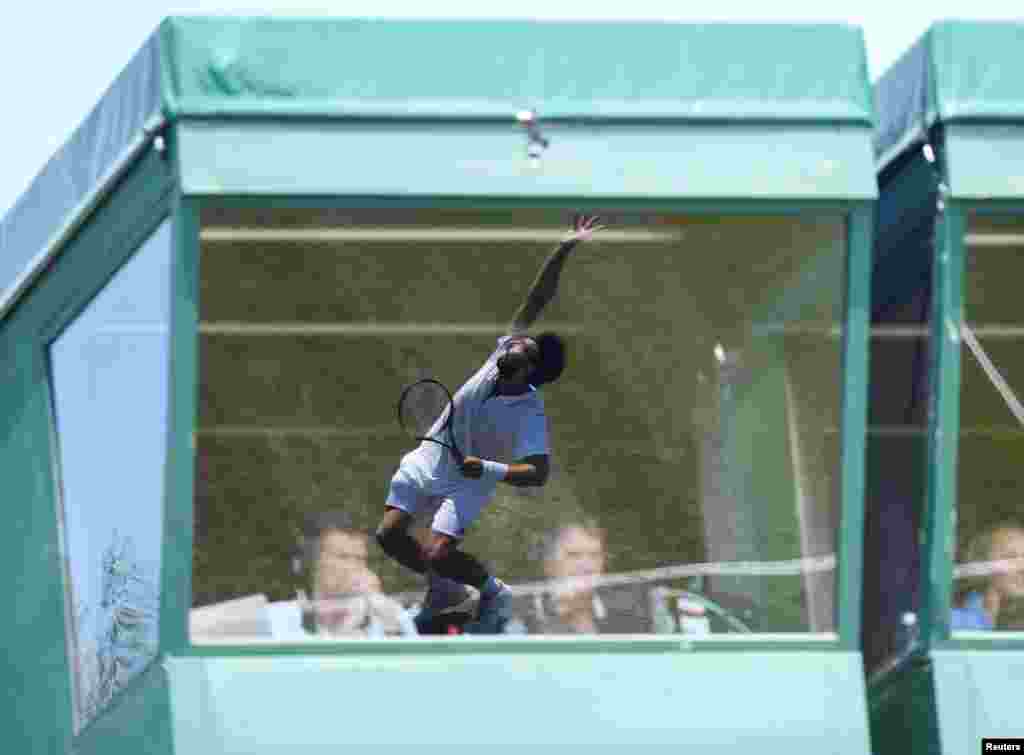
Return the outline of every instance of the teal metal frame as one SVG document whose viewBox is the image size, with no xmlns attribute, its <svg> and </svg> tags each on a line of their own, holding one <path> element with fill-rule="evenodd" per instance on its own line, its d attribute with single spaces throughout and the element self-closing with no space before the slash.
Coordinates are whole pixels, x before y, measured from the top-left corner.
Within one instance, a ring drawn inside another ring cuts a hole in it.
<svg viewBox="0 0 1024 755">
<path fill-rule="evenodd" d="M 869 363 L 871 270 L 874 221 L 873 205 L 863 205 L 854 209 L 848 217 L 846 294 L 843 371 L 842 460 L 842 496 L 839 549 L 837 555 L 838 579 L 836 589 L 837 621 L 841 646 L 849 650 L 859 650 L 860 644 L 863 561 L 864 510 L 868 388 L 870 371 Z"/>
<path fill-rule="evenodd" d="M 923 527 L 927 545 L 922 558 L 922 572 L 925 581 L 921 602 L 920 632 L 922 647 L 927 650 L 932 646 L 935 637 L 948 637 L 955 533 L 956 468 L 959 428 L 960 355 L 959 325 L 962 321 L 963 235 L 965 219 L 962 206 L 946 200 L 944 210 L 937 223 L 934 255 L 930 371 L 932 383 L 927 453 L 928 469 Z"/>
<path fill-rule="evenodd" d="M 198 300 L 199 282 L 199 206 L 197 200 L 185 197 L 178 193 L 175 198 L 173 214 L 173 252 L 175 261 L 172 269 L 170 390 L 165 493 L 161 588 L 160 643 L 161 652 L 174 652 L 188 645 L 188 617 L 191 606 L 192 579 L 194 472 L 195 442 L 194 426 L 197 419 L 199 318 Z"/>
</svg>

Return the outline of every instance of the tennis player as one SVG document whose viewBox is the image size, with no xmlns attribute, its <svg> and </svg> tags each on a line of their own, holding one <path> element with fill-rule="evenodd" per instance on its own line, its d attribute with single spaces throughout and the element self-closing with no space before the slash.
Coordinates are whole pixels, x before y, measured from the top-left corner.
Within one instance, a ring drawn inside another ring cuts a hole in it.
<svg viewBox="0 0 1024 755">
<path fill-rule="evenodd" d="M 565 352 L 562 340 L 552 332 L 533 337 L 527 333 L 546 305 L 554 298 L 563 266 L 576 246 L 601 229 L 596 216 L 576 215 L 570 232 L 545 262 L 506 334 L 480 369 L 455 394 L 452 434 L 464 456 L 461 465 L 446 447 L 426 441 L 404 456 L 390 483 L 385 512 L 375 537 L 387 554 L 411 570 L 430 577 L 424 612 L 442 610 L 430 594 L 446 579 L 478 589 L 480 596 L 474 632 L 501 633 L 511 616 L 511 591 L 473 556 L 460 549 L 465 533 L 494 495 L 498 483 L 524 487 L 545 485 L 549 472 L 547 420 L 538 387 L 556 381 L 564 369 Z M 423 548 L 409 532 L 415 515 L 435 510 L 428 544 Z M 420 614 L 417 624 L 432 617 Z M 461 610 L 463 606 L 449 605 L 450 610 Z"/>
</svg>

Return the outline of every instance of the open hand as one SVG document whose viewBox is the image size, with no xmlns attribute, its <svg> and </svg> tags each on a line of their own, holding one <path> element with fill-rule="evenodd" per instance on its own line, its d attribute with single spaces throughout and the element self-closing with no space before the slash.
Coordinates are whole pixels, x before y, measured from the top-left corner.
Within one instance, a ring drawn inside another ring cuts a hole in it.
<svg viewBox="0 0 1024 755">
<path fill-rule="evenodd" d="M 460 471 L 466 478 L 475 479 L 479 479 L 483 473 L 483 463 L 480 458 L 473 456 L 466 456 L 461 463 Z"/>
<path fill-rule="evenodd" d="M 598 225 L 599 217 L 595 215 L 589 216 L 581 214 L 576 214 L 573 218 L 572 230 L 566 236 L 563 243 L 567 242 L 576 243 L 590 239 L 594 233 L 605 228 L 603 225 Z"/>
</svg>

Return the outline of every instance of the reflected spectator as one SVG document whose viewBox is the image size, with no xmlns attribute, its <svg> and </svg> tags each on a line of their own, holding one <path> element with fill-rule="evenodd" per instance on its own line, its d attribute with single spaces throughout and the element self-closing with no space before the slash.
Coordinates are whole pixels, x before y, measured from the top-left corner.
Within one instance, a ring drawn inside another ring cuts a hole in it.
<svg viewBox="0 0 1024 755">
<path fill-rule="evenodd" d="M 527 628 L 530 633 L 554 634 L 632 633 L 649 631 L 650 627 L 642 589 L 632 586 L 613 588 L 600 588 L 601 577 L 605 574 L 607 562 L 606 533 L 593 519 L 582 517 L 569 520 L 547 532 L 540 541 L 535 556 L 543 565 L 544 575 L 554 583 L 548 593 L 532 595 L 532 607 L 522 613 L 528 617 Z"/>
<path fill-rule="evenodd" d="M 1006 624 L 1009 618 L 1024 597 L 1024 569 L 1019 564 L 994 568 L 993 573 L 982 576 L 965 578 L 956 592 L 952 611 L 951 626 L 953 630 L 991 630 L 997 628 L 1014 628 Z M 1024 559 L 1024 528 L 1017 524 L 1003 524 L 973 539 L 967 548 L 965 561 L 969 563 Z"/>
<path fill-rule="evenodd" d="M 330 511 L 308 517 L 305 521 L 294 566 L 297 574 L 304 577 L 307 588 L 299 591 L 299 600 L 270 605 L 274 637 L 280 639 L 299 639 L 305 636 L 386 636 L 416 633 L 415 628 L 399 603 L 381 594 L 381 580 L 368 566 L 368 534 L 356 527 L 351 517 L 345 511 Z"/>
<path fill-rule="evenodd" d="M 303 567 L 309 569 L 309 577 L 314 597 L 335 594 L 380 592 L 380 579 L 368 566 L 368 536 L 355 528 L 350 517 L 344 512 L 327 512 L 307 518 L 301 540 Z"/>
</svg>

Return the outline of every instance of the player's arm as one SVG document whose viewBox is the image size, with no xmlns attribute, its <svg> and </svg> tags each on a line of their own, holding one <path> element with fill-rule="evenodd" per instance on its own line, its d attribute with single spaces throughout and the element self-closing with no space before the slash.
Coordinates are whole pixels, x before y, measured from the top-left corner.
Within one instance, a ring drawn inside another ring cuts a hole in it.
<svg viewBox="0 0 1024 755">
<path fill-rule="evenodd" d="M 573 228 L 545 262 L 531 286 L 523 303 L 515 314 L 509 329 L 510 333 L 524 332 L 531 327 L 547 304 L 553 299 L 557 291 L 560 276 L 566 261 L 577 244 L 590 238 L 596 231 L 601 230 L 602 226 L 597 225 L 598 216 L 575 215 L 573 222 Z"/>
<path fill-rule="evenodd" d="M 507 474 L 503 481 L 508 484 L 519 487 L 539 487 L 544 485 L 548 478 L 550 470 L 549 459 L 548 455 L 536 455 L 526 457 L 513 464 L 509 465 Z"/>
<path fill-rule="evenodd" d="M 494 475 L 496 480 L 518 487 L 537 487 L 542 486 L 546 483 L 550 470 L 549 457 L 545 453 L 526 457 L 512 464 L 505 465 L 471 456 L 467 456 L 463 461 L 461 469 L 463 475 L 468 478 L 478 479 L 485 475 Z"/>
</svg>

